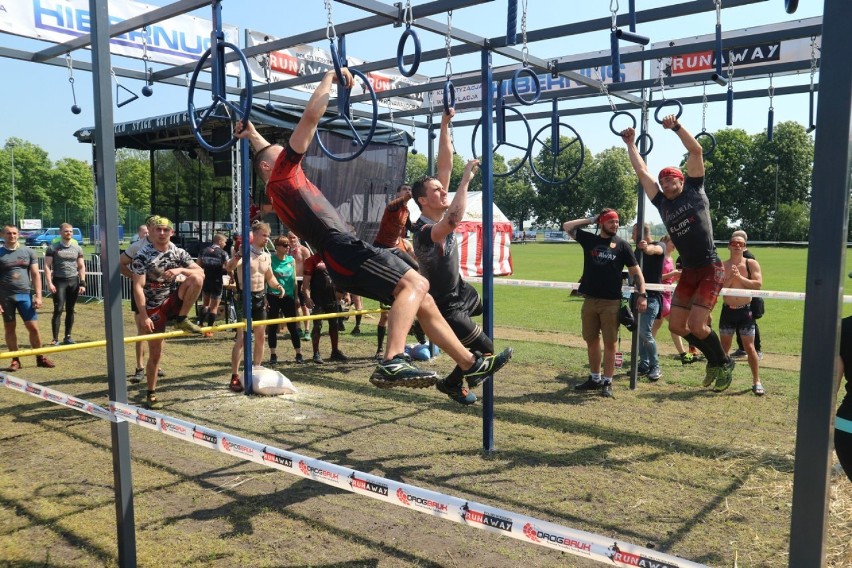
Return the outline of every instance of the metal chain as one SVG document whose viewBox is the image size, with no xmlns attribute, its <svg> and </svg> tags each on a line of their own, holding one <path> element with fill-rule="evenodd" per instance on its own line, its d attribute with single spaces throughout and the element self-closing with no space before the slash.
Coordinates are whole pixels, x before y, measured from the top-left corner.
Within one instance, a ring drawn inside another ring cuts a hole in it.
<svg viewBox="0 0 852 568">
<path fill-rule="evenodd" d="M 527 12 L 528 4 L 527 0 L 522 0 L 522 16 L 521 21 L 522 47 L 522 64 L 524 68 L 528 67 L 528 59 L 529 51 L 527 39 Z"/>
<path fill-rule="evenodd" d="M 446 54 L 447 56 L 445 67 L 445 72 L 446 80 L 450 81 L 453 73 L 452 68 L 451 55 L 451 43 L 452 21 L 452 10 L 448 11 L 447 26 L 447 31 L 445 39 Z"/>
<path fill-rule="evenodd" d="M 610 94 L 600 74 L 598 66 L 593 68 L 593 69 L 598 81 L 600 85 L 600 93 L 606 96 L 609 104 L 613 113 L 618 112 L 618 110 L 614 103 Z"/>
<path fill-rule="evenodd" d="M 727 76 L 728 82 L 728 90 L 733 90 L 734 69 L 733 56 L 733 52 L 729 50 L 728 55 L 728 72 Z"/>
<path fill-rule="evenodd" d="M 406 4 L 403 13 L 403 23 L 407 26 L 405 27 L 410 27 L 414 20 L 413 16 L 413 12 L 410 0 L 406 0 Z"/>
<path fill-rule="evenodd" d="M 333 21 L 332 10 L 332 5 L 331 0 L 324 0 L 324 3 L 327 14 L 327 19 L 326 34 L 327 38 L 331 41 L 337 41 L 337 36 Z"/>
<path fill-rule="evenodd" d="M 774 110 L 773 102 L 774 92 L 773 79 L 773 75 L 771 72 L 769 75 L 769 85 L 768 89 L 769 103 L 769 110 Z"/>
<path fill-rule="evenodd" d="M 814 80 L 817 69 L 816 44 L 816 36 L 811 36 L 811 56 L 810 79 L 810 91 L 813 91 L 814 87 Z"/>
<path fill-rule="evenodd" d="M 708 101 L 706 93 L 706 82 L 703 82 L 702 105 L 702 132 L 706 132 L 706 116 L 708 105 Z"/>
<path fill-rule="evenodd" d="M 664 73 L 664 69 L 662 61 L 662 58 L 658 58 L 658 78 L 660 86 L 660 92 L 661 100 L 666 101 L 665 92 Z"/>
<path fill-rule="evenodd" d="M 69 52 L 65 55 L 68 74 L 68 79 L 70 83 L 74 83 L 73 70 L 73 61 Z"/>
<path fill-rule="evenodd" d="M 148 29 L 146 25 L 142 29 L 142 48 L 143 52 L 142 59 L 147 63 L 149 59 L 148 52 L 147 43 L 147 39 Z"/>
<path fill-rule="evenodd" d="M 612 16 L 611 29 L 614 30 L 617 28 L 617 14 L 619 10 L 619 4 L 618 0 L 610 0 L 610 9 Z"/>
</svg>

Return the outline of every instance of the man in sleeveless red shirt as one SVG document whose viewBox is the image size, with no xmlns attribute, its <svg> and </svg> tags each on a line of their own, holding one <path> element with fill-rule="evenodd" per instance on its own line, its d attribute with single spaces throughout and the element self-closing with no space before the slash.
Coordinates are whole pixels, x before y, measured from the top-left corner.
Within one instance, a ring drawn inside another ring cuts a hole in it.
<svg viewBox="0 0 852 568">
<path fill-rule="evenodd" d="M 249 121 L 236 123 L 235 136 L 249 141 L 255 152 L 254 162 L 259 175 L 266 183 L 267 196 L 281 221 L 294 233 L 314 246 L 325 262 L 329 273 L 338 289 L 390 304 L 387 352 L 391 356 L 380 362 L 370 378 L 371 383 L 381 388 L 403 387 L 420 388 L 434 385 L 437 380 L 436 372 L 417 369 L 404 353 L 406 335 L 416 317 L 429 337 L 455 361 L 464 376 L 474 379 L 492 374 L 508 362 L 511 357 L 510 348 L 496 356 L 475 356 L 461 344 L 439 312 L 433 298 L 428 294 L 429 282 L 408 264 L 388 250 L 374 247 L 356 238 L 348 224 L 314 184 L 306 178 L 301 163 L 327 107 L 332 85 L 337 80 L 335 70 L 329 70 L 322 79 L 306 105 L 302 116 L 285 147 L 268 143 Z M 347 86 L 354 84 L 351 73 L 345 67 L 341 71 Z"/>
</svg>

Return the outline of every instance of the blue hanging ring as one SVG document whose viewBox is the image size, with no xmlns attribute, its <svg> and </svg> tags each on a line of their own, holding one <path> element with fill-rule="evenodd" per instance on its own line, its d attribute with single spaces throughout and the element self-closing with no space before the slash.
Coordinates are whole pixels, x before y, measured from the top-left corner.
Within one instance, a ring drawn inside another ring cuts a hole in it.
<svg viewBox="0 0 852 568">
<path fill-rule="evenodd" d="M 410 24 L 406 24 L 406 29 L 401 36 L 398 44 L 397 57 L 397 63 L 400 73 L 405 77 L 412 77 L 418 70 L 421 58 L 421 44 L 419 38 L 414 29 L 411 28 Z M 404 47 L 409 37 L 413 38 L 414 46 L 414 58 L 410 68 L 406 71 L 404 64 Z"/>
<path fill-rule="evenodd" d="M 443 99 L 444 113 L 449 114 L 451 108 L 454 108 L 456 103 L 456 92 L 453 84 L 449 79 L 445 83 L 443 90 Z"/>
<path fill-rule="evenodd" d="M 221 146 L 215 146 L 207 142 L 201 134 L 201 129 L 204 123 L 211 119 L 231 121 L 235 119 L 245 121 L 250 114 L 252 103 L 252 81 L 247 81 L 239 106 L 225 98 L 224 94 L 213 94 L 213 103 L 198 116 L 194 102 L 194 92 L 200 72 L 215 46 L 211 46 L 204 53 L 198 61 L 190 81 L 188 99 L 188 112 L 191 129 L 201 147 L 210 152 L 220 152 L 228 149 L 236 143 L 237 139 L 234 135 Z M 219 45 L 235 52 L 241 63 L 246 77 L 250 77 L 250 70 L 246 59 L 242 51 L 236 45 L 222 41 Z M 221 114 L 217 111 L 224 107 L 225 113 Z M 227 113 L 230 108 L 234 115 Z"/>
<path fill-rule="evenodd" d="M 635 129 L 637 125 L 636 118 L 632 114 L 627 111 L 616 111 L 611 118 L 609 125 L 611 132 L 617 136 L 621 137 L 621 132 L 625 129 L 617 130 L 614 125 L 616 118 L 620 116 L 628 116 L 632 122 L 630 127 Z"/>
<path fill-rule="evenodd" d="M 512 77 L 510 84 L 512 93 L 516 100 L 521 104 L 528 106 L 535 104 L 539 99 L 541 95 L 541 87 L 540 80 L 537 74 L 527 66 L 525 66 L 515 71 Z M 520 95 L 518 87 L 518 80 L 524 75 L 530 76 L 533 83 L 532 97 L 528 99 L 525 99 Z"/>
<path fill-rule="evenodd" d="M 643 158 L 647 156 L 651 153 L 654 144 L 653 139 L 650 134 L 646 132 L 643 132 L 636 138 L 635 143 L 637 148 L 641 148 L 641 142 L 644 138 L 648 138 L 648 146 L 643 153 L 641 150 L 639 153 Z"/>
<path fill-rule="evenodd" d="M 710 145 L 709 148 L 703 151 L 703 156 L 708 156 L 712 154 L 716 147 L 717 143 L 715 137 L 712 133 L 707 132 L 706 130 L 702 130 L 702 131 L 694 137 L 700 143 L 700 138 L 709 138 Z"/>
<path fill-rule="evenodd" d="M 683 106 L 681 102 L 676 99 L 667 100 L 663 99 L 657 107 L 657 108 L 654 114 L 654 119 L 658 124 L 662 124 L 663 120 L 659 117 L 661 110 L 668 106 L 676 106 L 677 110 L 675 114 L 675 118 L 678 119 L 682 114 L 683 110 Z"/>
</svg>

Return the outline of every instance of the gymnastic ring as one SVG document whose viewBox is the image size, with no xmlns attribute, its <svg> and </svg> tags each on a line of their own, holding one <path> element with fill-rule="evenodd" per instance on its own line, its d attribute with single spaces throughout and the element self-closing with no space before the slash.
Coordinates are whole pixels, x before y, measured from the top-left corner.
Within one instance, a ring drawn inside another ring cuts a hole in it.
<svg viewBox="0 0 852 568">
<path fill-rule="evenodd" d="M 406 29 L 401 36 L 398 44 L 397 59 L 398 68 L 401 74 L 405 77 L 410 77 L 415 74 L 419 67 L 421 56 L 421 44 L 419 38 L 414 29 L 413 30 L 408 23 Z M 410 68 L 406 71 L 404 64 L 404 48 L 409 36 L 414 40 L 414 59 Z"/>
<path fill-rule="evenodd" d="M 539 100 L 541 93 L 541 86 L 539 77 L 533 70 L 526 66 L 525 66 L 515 71 L 513 75 L 510 83 L 512 94 L 519 103 L 526 106 L 530 106 L 534 104 Z M 520 95 L 517 84 L 519 78 L 525 74 L 530 76 L 533 82 L 534 87 L 533 91 L 533 96 L 529 99 L 525 99 Z"/>
<path fill-rule="evenodd" d="M 636 118 L 632 114 L 627 111 L 617 111 L 612 115 L 609 125 L 610 129 L 613 134 L 620 137 L 623 130 L 616 130 L 614 126 L 615 119 L 619 116 L 623 116 L 622 115 L 630 117 L 632 124 L 630 127 L 635 129 L 637 125 Z"/>
</svg>

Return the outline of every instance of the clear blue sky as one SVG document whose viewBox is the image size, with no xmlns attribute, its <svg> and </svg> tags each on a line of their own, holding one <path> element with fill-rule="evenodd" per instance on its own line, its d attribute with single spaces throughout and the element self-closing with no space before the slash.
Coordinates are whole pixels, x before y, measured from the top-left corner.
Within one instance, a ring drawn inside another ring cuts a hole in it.
<svg viewBox="0 0 852 568">
<path fill-rule="evenodd" d="M 91 146 L 77 143 L 72 134 L 76 129 L 92 125 L 93 116 L 90 73 L 75 72 L 76 99 L 84 111 L 78 116 L 70 112 L 72 98 L 65 68 L 0 59 L 0 76 L 4 77 L 0 100 L 6 114 L 0 126 L 0 144 L 10 137 L 22 138 L 43 147 L 54 161 L 66 156 L 91 161 Z M 304 2 L 260 0 L 224 0 L 222 10 L 224 23 L 285 37 L 326 26 L 326 11 L 319 0 Z M 528 30 L 609 16 L 609 2 L 602 0 L 588 2 L 528 0 Z M 822 2 L 803 2 L 794 17 L 785 13 L 782 0 L 771 0 L 756 5 L 722 10 L 722 26 L 727 30 L 817 16 L 822 12 Z M 113 110 L 116 123 L 187 109 L 186 89 L 156 84 L 154 95 Z M 453 26 L 487 38 L 505 34 L 506 0 L 497 1 L 456 11 L 453 17 Z M 715 33 L 715 12 L 639 26 L 639 32 L 657 42 Z M 389 26 L 352 35 L 347 41 L 348 55 L 368 60 L 394 58 L 400 30 Z M 530 53 L 543 59 L 609 49 L 608 30 L 531 44 Z M 609 130 L 609 113 L 567 118 L 594 153 L 621 143 Z M 768 100 L 754 99 L 735 103 L 734 126 L 755 134 L 765 130 Z M 655 147 L 648 159 L 652 171 L 678 161 L 683 150 L 674 136 L 652 122 Z M 775 121 L 807 122 L 807 94 L 775 98 Z M 706 125 L 709 132 L 725 128 L 725 103 L 715 103 L 707 110 Z M 36 51 L 50 44 L 0 34 L 0 46 Z M 687 106 L 681 119 L 693 133 L 701 130 L 701 105 Z M 333 11 L 335 22 L 346 22 L 369 14 L 334 2 Z M 479 55 L 454 58 L 452 65 L 455 73 L 479 69 Z M 460 128 L 456 129 L 457 149 L 464 157 L 470 153 L 470 129 Z M 423 31 L 419 34 L 425 50 L 443 48 L 445 38 Z M 422 64 L 419 73 L 443 77 L 444 60 Z M 775 86 L 807 83 L 808 74 L 775 79 Z M 739 82 L 736 87 L 749 90 L 769 87 L 767 79 Z M 639 10 L 680 3 L 675 1 L 641 0 L 637 3 Z M 114 65 L 141 70 L 141 61 L 115 58 Z M 669 98 L 701 94 L 692 88 L 668 92 Z M 142 82 L 122 79 L 122 84 L 138 93 Z M 581 105 L 597 106 L 607 102 L 598 97 L 584 100 Z M 418 132 L 415 145 L 425 152 L 426 135 Z M 511 63 L 500 56 L 494 56 L 494 66 Z M 193 13 L 209 20 L 210 8 Z M 723 88 L 710 84 L 707 93 L 722 92 Z M 89 61 L 89 53 L 76 53 L 74 58 Z M 620 0 L 620 13 L 626 12 L 628 0 Z M 147 4 L 160 7 L 170 2 L 154 0 Z M 546 123 L 540 121 L 532 123 L 533 132 Z M 549 106 L 539 105 L 534 111 L 548 110 Z M 445 15 L 433 17 L 446 24 Z M 650 220 L 658 221 L 655 211 Z"/>
</svg>

